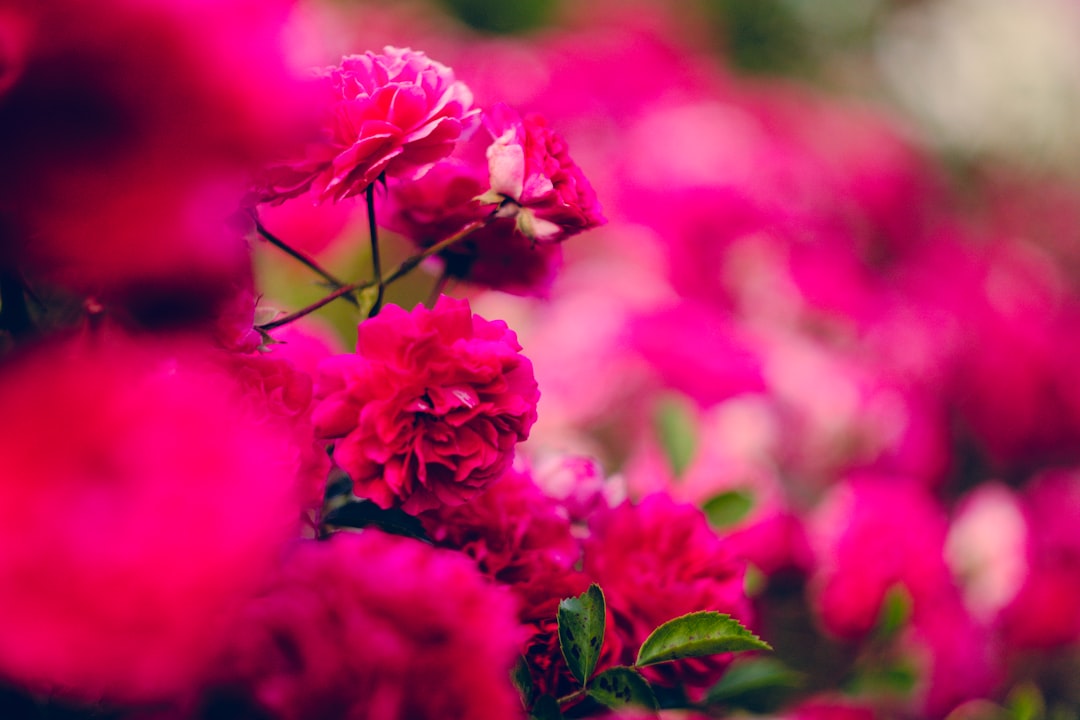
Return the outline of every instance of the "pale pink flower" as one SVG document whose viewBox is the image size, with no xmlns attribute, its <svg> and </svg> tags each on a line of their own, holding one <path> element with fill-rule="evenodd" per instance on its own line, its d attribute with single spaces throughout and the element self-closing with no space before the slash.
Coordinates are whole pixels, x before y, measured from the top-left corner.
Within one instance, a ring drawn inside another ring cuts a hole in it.
<svg viewBox="0 0 1080 720">
<path fill-rule="evenodd" d="M 365 192 L 379 177 L 412 176 L 451 153 L 462 134 L 470 130 L 476 113 L 472 111 L 473 95 L 465 84 L 456 80 L 452 70 L 417 51 L 387 46 L 382 53 L 344 56 L 339 66 L 326 69 L 323 79 L 329 109 L 322 140 L 309 146 L 302 158 L 270 169 L 264 178 L 260 201 L 278 202 L 310 190 L 319 200 L 338 200 Z"/>
<path fill-rule="evenodd" d="M 495 140 L 487 151 L 491 183 L 490 193 L 483 200 L 501 203 L 499 214 L 516 218 L 516 229 L 532 240 L 550 242 L 560 241 L 606 222 L 593 189 L 581 170 L 569 155 L 566 143 L 560 135 L 550 128 L 544 118 L 535 114 L 521 116 L 507 105 L 501 103 L 494 106 L 485 116 L 484 123 Z"/>
<path fill-rule="evenodd" d="M 539 393 L 530 361 L 522 355 L 515 334 L 501 321 L 488 321 L 473 314 L 467 301 L 442 296 L 431 310 L 419 305 L 410 313 L 392 304 L 358 327 L 357 353 L 330 358 L 320 365 L 314 421 L 318 437 L 334 440 L 334 462 L 351 476 L 356 494 L 385 507 L 398 506 L 411 513 L 465 502 L 480 493 L 509 467 L 516 443 L 526 439 L 535 420 Z"/>
<path fill-rule="evenodd" d="M 285 433 L 243 403 L 244 390 L 198 347 L 121 339 L 103 333 L 93 339 L 51 343 L 0 367 L 0 389 L 5 407 L 0 423 L 0 673 L 37 692 L 55 692 L 76 700 L 147 700 L 171 694 L 195 680 L 216 649 L 220 634 L 236 606 L 255 590 L 285 542 L 300 530 L 293 462 Z"/>
</svg>

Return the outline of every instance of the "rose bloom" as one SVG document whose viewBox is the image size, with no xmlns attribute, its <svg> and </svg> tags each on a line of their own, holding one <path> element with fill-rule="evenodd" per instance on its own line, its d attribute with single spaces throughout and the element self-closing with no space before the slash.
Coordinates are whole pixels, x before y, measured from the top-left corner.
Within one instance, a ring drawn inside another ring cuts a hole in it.
<svg viewBox="0 0 1080 720">
<path fill-rule="evenodd" d="M 569 155 L 566 143 L 561 136 L 549 127 L 543 117 L 533 114 L 522 116 L 505 104 L 496 104 L 485 116 L 483 121 L 495 140 L 487 150 L 492 194 L 484 200 L 501 201 L 499 215 L 515 217 L 517 229 L 531 240 L 550 242 L 560 241 L 606 222 L 593 189 L 581 170 Z"/>
<path fill-rule="evenodd" d="M 327 479 L 331 466 L 324 441 L 316 440 L 312 423 L 313 382 L 311 376 L 283 357 L 259 354 L 241 355 L 227 355 L 225 364 L 245 390 L 245 401 L 256 415 L 262 417 L 266 423 L 276 423 L 281 427 L 294 459 L 295 474 L 302 494 L 300 500 L 303 508 L 319 508 L 322 503 Z"/>
<path fill-rule="evenodd" d="M 486 219 L 493 209 L 476 199 L 490 187 L 487 165 L 456 157 L 439 162 L 419 178 L 389 183 L 387 196 L 378 216 L 387 228 L 404 236 L 424 249 L 464 229 L 470 223 Z M 538 244 L 518 231 L 513 217 L 493 218 L 439 253 L 447 276 L 480 286 L 520 296 L 547 297 L 562 260 L 562 248 L 556 244 Z"/>
<path fill-rule="evenodd" d="M 470 130 L 476 113 L 472 111 L 473 95 L 465 84 L 456 80 L 453 71 L 420 52 L 387 46 L 380 55 L 372 52 L 344 57 L 340 65 L 326 70 L 323 79 L 328 111 L 322 141 L 309 145 L 301 159 L 269 169 L 264 178 L 260 202 L 279 202 L 310 190 L 319 200 L 338 200 L 363 193 L 381 176 L 393 177 L 413 175 L 450 154 L 462 133 Z"/>
<path fill-rule="evenodd" d="M 668 495 L 654 494 L 635 505 L 627 502 L 613 509 L 596 513 L 591 521 L 591 535 L 584 543 L 584 571 L 591 581 L 598 583 L 604 592 L 617 642 L 623 646 L 622 664 L 632 664 L 639 646 L 658 625 L 688 613 L 709 610 L 728 614 L 745 623 L 750 619 L 750 604 L 743 587 L 745 567 L 709 526 L 704 514 L 693 505 L 675 503 Z M 642 669 L 649 681 L 668 686 L 682 683 L 692 690 L 708 688 L 718 680 L 731 659 L 729 654 L 676 661 Z"/>
<path fill-rule="evenodd" d="M 572 535 L 569 520 L 561 513 L 555 501 L 545 496 L 528 473 L 511 468 L 486 491 L 465 504 L 439 508 L 423 514 L 420 518 L 429 536 L 438 545 L 460 551 L 474 559 L 481 571 L 498 582 L 509 585 L 521 595 L 523 621 L 537 616 L 528 598 L 548 595 L 534 586 L 547 585 L 553 576 L 570 573 L 580 557 L 580 547 Z"/>
<path fill-rule="evenodd" d="M 317 403 L 313 417 L 317 436 L 334 440 L 333 461 L 352 478 L 355 493 L 385 507 L 399 506 L 411 514 L 442 506 L 460 504 L 479 494 L 509 467 L 516 443 L 526 439 L 535 420 L 539 393 L 530 361 L 522 355 L 515 334 L 501 321 L 488 321 L 473 314 L 467 301 L 442 296 L 431 310 L 419 305 L 410 313 L 392 304 L 358 327 L 357 353 L 332 357 L 321 364 L 316 386 Z"/>
<path fill-rule="evenodd" d="M 74 700 L 142 701 L 162 697 L 194 681 L 212 654 L 233 610 L 255 590 L 285 542 L 299 530 L 293 460 L 284 434 L 245 406 L 243 388 L 206 358 L 203 349 L 181 343 L 136 342 L 103 332 L 92 338 L 50 342 L 0 364 L 0 391 L 5 403 L 0 419 L 0 673 L 36 693 L 57 693 Z"/>
<path fill-rule="evenodd" d="M 226 638 L 224 653 L 212 669 L 213 681 L 201 692 L 195 717 L 270 717 L 286 720 L 313 718 L 369 718 L 373 720 L 503 720 L 525 716 L 509 677 L 521 636 L 511 595 L 485 581 L 467 558 L 414 541 L 371 530 L 360 533 L 341 533 L 324 542 L 300 541 L 269 588 L 249 605 Z"/>
</svg>

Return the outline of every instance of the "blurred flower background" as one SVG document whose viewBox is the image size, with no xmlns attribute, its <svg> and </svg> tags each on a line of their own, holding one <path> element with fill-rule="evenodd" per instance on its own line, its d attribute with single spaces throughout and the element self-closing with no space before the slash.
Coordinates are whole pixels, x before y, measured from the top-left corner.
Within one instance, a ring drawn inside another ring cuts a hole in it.
<svg viewBox="0 0 1080 720">
<path fill-rule="evenodd" d="M 496 128 L 543 139 L 580 202 L 554 208 L 573 231 L 607 223 L 557 245 L 540 230 L 550 210 L 523 193 L 513 195 L 520 245 L 501 245 L 481 233 L 386 289 L 386 300 L 408 309 L 446 290 L 520 342 L 541 392 L 537 415 L 520 410 L 513 448 L 487 463 L 506 478 L 474 506 L 430 514 L 422 520 L 435 543 L 467 550 L 483 572 L 514 589 L 520 621 L 539 629 L 526 654 L 556 657 L 551 588 L 577 595 L 588 575 L 610 590 L 609 609 L 633 641 L 604 646 L 608 656 L 625 655 L 665 618 L 709 604 L 741 618 L 776 652 L 771 657 L 726 655 L 684 667 L 712 713 L 782 717 L 1061 720 L 1080 716 L 1080 4 L 1076 0 L 299 0 L 274 3 L 264 34 L 244 21 L 245 2 L 114 1 L 163 18 L 159 40 L 134 48 L 115 40 L 143 33 L 142 14 L 100 29 L 91 4 L 0 4 L 0 286 L 4 329 L 24 299 L 16 270 L 127 308 L 129 326 L 214 328 L 222 345 L 253 353 L 251 306 L 258 293 L 255 325 L 321 299 L 327 288 L 270 243 L 255 242 L 255 280 L 247 275 L 247 240 L 218 221 L 236 205 L 236 177 L 278 158 L 281 137 L 303 137 L 305 94 L 275 97 L 293 69 L 338 64 L 342 56 L 386 47 L 421 49 L 467 83 L 477 107 L 514 107 Z M 383 592 L 383 565 L 347 569 L 326 558 L 383 540 L 336 539 L 313 568 L 282 569 L 279 589 L 241 617 L 237 657 L 264 658 L 243 679 L 298 718 L 330 699 L 307 698 L 311 677 L 289 665 L 295 659 L 251 617 L 293 628 L 291 586 L 340 575 L 361 596 L 399 612 L 393 592 L 419 602 L 430 595 L 414 576 Z M 260 199 L 288 200 L 258 208 L 260 225 L 341 278 L 371 277 L 365 192 L 380 173 L 336 176 L 326 157 L 307 158 L 337 203 L 312 204 L 294 176 Z M 354 344 L 357 311 L 342 302 L 273 332 L 275 353 L 298 369 L 289 375 L 259 355 L 230 369 L 258 391 L 260 433 L 307 432 L 317 360 Z M 466 141 L 419 182 L 373 192 L 390 268 L 435 240 L 411 237 L 438 225 L 438 211 L 453 209 L 458 228 L 474 218 L 469 202 L 489 178 L 454 174 L 473 150 Z M 188 579 L 183 592 L 222 603 L 254 573 L 249 538 L 288 535 L 270 520 L 246 528 L 224 521 L 206 551 L 222 563 Z M 262 501 L 275 512 L 304 477 L 304 508 L 318 507 L 330 460 L 309 441 L 266 459 Z M 415 678 L 441 677 L 407 623 L 358 615 L 355 637 L 367 637 L 371 626 L 406 650 L 384 669 L 400 696 L 437 714 L 441 702 L 413 694 Z M 456 621 L 489 594 L 511 616 L 511 601 L 470 574 L 460 603 L 430 617 L 456 648 Z M 46 472 L 37 514 L 9 514 L 12 548 L 71 495 Z M 166 573 L 141 573 L 159 560 L 121 551 L 119 565 L 141 580 L 132 587 L 174 609 Z M 18 682 L 77 684 L 30 670 L 13 640 L 0 650 L 2 670 Z M 473 709 L 473 688 L 492 685 L 480 672 L 464 685 L 463 714 L 516 712 L 510 689 Z M 25 420 L 6 418 L 10 478 L 34 475 L 37 456 L 15 453 Z M 465 578 L 464 562 L 401 551 L 402 565 Z M 202 669 L 212 631 L 190 634 L 185 624 L 168 637 Z M 222 369 L 192 365 L 191 396 L 223 397 Z M 521 628 L 508 621 L 474 656 L 506 660 Z M 192 76 L 180 99 L 195 117 L 217 117 L 194 133 L 159 78 Z M 449 148 L 468 123 L 466 90 L 455 95 L 446 137 L 419 137 Z M 157 473 L 180 484 L 187 466 L 136 455 L 132 478 Z M 22 67 L 24 15 L 53 30 Z M 149 663 L 137 699 L 184 684 Z M 91 652 L 111 645 L 84 612 L 70 613 Z M 41 107 L 58 117 L 103 110 L 99 124 L 39 125 Z M 349 657 L 353 645 L 307 647 L 294 664 Z M 214 295 L 178 321 L 160 299 Z M 54 420 L 37 409 L 37 394 L 12 395 L 47 434 Z M 107 352 L 97 361 L 105 392 L 120 380 Z M 116 668 L 139 656 L 141 635 L 116 649 Z M 249 437 L 215 432 L 215 443 L 247 448 Z M 287 64 L 267 40 L 285 25 Z M 345 697 L 351 675 L 319 675 Z M 76 603 L 95 578 L 69 577 Z M 87 63 L 121 47 L 117 68 Z M 173 419 L 141 431 L 173 439 Z M 186 67 L 170 42 L 206 65 Z M 5 600 L 36 610 L 35 594 Z M 105 244 L 79 243 L 88 226 Z M 593 554 L 577 564 L 577 541 Z"/>
</svg>

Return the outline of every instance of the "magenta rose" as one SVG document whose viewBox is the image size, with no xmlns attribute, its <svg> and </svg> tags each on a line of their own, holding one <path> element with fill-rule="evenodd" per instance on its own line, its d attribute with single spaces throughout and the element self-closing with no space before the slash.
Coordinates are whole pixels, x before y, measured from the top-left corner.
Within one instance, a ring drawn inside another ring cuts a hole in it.
<svg viewBox="0 0 1080 720">
<path fill-rule="evenodd" d="M 522 621 L 533 620 L 547 608 L 553 578 L 572 573 L 581 556 L 579 544 L 572 534 L 570 523 L 554 500 L 546 496 L 527 473 L 512 468 L 488 490 L 468 503 L 438 509 L 423 514 L 420 518 L 428 534 L 437 545 L 460 551 L 474 559 L 481 571 L 496 581 L 510 586 L 518 596 Z"/>
<path fill-rule="evenodd" d="M 525 236 L 533 240 L 551 242 L 560 241 L 606 222 L 594 191 L 582 172 L 570 156 L 565 140 L 549 127 L 543 117 L 533 114 L 522 116 L 505 104 L 499 103 L 485 115 L 484 123 L 495 139 L 487 152 L 491 182 L 490 195 L 483 199 L 501 202 L 500 215 L 516 217 L 516 227 Z"/>
<path fill-rule="evenodd" d="M 264 593 L 248 605 L 224 640 L 224 651 L 210 669 L 211 681 L 188 704 L 194 705 L 184 717 L 271 717 L 283 720 L 314 718 L 366 718 L 382 720 L 500 720 L 525 717 L 509 676 L 523 633 L 515 619 L 514 601 L 508 592 L 487 582 L 465 557 L 417 542 L 372 531 L 341 533 L 324 542 L 300 541 Z"/>
<path fill-rule="evenodd" d="M 488 188 L 488 171 L 485 164 L 454 157 L 437 163 L 421 177 L 391 183 L 379 215 L 385 227 L 410 239 L 422 248 L 428 247 L 462 230 L 471 223 L 488 217 L 493 209 L 476 199 Z M 547 297 L 562 260 L 562 248 L 556 244 L 539 244 L 517 231 L 516 221 L 510 217 L 497 217 L 489 221 L 439 253 L 448 276 L 485 287 L 521 296 Z"/>
<path fill-rule="evenodd" d="M 453 71 L 420 52 L 387 46 L 380 55 L 372 52 L 344 57 L 340 65 L 326 70 L 323 78 L 329 107 L 322 139 L 306 148 L 302 158 L 270 169 L 263 179 L 259 201 L 278 202 L 311 190 L 320 200 L 338 200 L 362 193 L 381 176 L 409 176 L 448 156 L 477 113 L 472 111 L 472 93 L 464 83 L 456 80 Z"/>
<path fill-rule="evenodd" d="M 334 462 L 351 476 L 355 493 L 385 508 L 398 506 L 410 513 L 462 503 L 482 492 L 509 467 L 516 443 L 526 439 L 535 420 L 539 394 L 531 362 L 522 355 L 515 334 L 501 321 L 490 322 L 472 314 L 468 302 L 443 296 L 431 310 L 419 305 L 410 313 L 392 304 L 358 327 L 357 353 L 331 357 L 320 364 L 313 419 L 317 436 L 334 440 Z"/>
</svg>

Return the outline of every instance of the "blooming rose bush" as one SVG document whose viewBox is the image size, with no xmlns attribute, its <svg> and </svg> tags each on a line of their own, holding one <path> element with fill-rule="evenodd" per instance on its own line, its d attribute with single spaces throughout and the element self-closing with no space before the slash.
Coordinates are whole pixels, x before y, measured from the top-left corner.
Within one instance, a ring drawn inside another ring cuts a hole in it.
<svg viewBox="0 0 1080 720">
<path fill-rule="evenodd" d="M 385 508 L 397 506 L 412 514 L 443 505 L 459 505 L 478 495 L 509 467 L 515 445 L 526 439 L 535 420 L 539 393 L 530 362 L 522 355 L 515 334 L 501 321 L 490 322 L 472 314 L 468 302 L 443 296 L 431 310 L 419 305 L 411 313 L 392 305 L 359 326 L 356 354 L 337 356 L 321 363 L 316 387 L 315 430 L 320 437 L 333 440 L 334 463 L 350 475 L 357 493 Z"/>
</svg>

